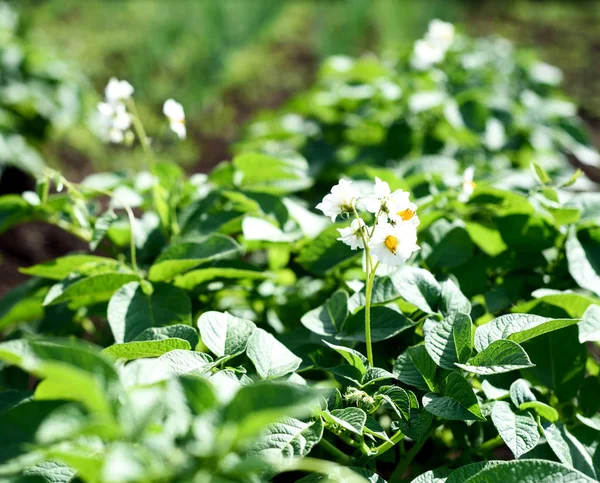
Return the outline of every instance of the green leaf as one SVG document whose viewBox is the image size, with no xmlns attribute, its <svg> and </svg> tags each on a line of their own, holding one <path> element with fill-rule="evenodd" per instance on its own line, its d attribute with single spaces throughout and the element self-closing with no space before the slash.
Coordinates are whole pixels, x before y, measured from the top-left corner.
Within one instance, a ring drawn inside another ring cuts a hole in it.
<svg viewBox="0 0 600 483">
<path fill-rule="evenodd" d="M 597 396 L 600 392 L 600 378 L 597 376 L 587 376 L 584 380 L 580 388 L 578 398 L 579 407 L 583 414 L 587 416 L 592 416 L 600 411 L 600 400 Z"/>
<path fill-rule="evenodd" d="M 342 409 L 337 409 L 330 412 L 324 412 L 323 415 L 327 423 L 337 425 L 351 432 L 362 436 L 364 426 L 365 426 L 367 415 L 361 408 L 349 407 Z"/>
<path fill-rule="evenodd" d="M 478 401 L 469 382 L 458 373 L 452 372 L 446 378 L 442 384 L 440 393 L 429 392 L 423 396 L 423 405 L 426 410 L 432 414 L 441 418 L 452 420 L 481 421 L 485 421 L 480 409 Z"/>
<path fill-rule="evenodd" d="M 27 322 L 42 317 L 44 313 L 42 304 L 45 294 L 45 288 L 46 282 L 41 279 L 33 278 L 5 293 L 0 302 L 0 329 L 18 323 Z"/>
<path fill-rule="evenodd" d="M 551 332 L 571 326 L 578 323 L 578 319 L 554 319 L 528 314 L 509 314 L 497 318 L 485 324 L 478 327 L 475 332 L 475 347 L 480 352 L 486 348 L 493 342 L 498 340 L 507 339 L 520 343 L 542 335 Z"/>
<path fill-rule="evenodd" d="M 134 359 L 158 357 L 168 352 L 176 349 L 187 350 L 191 350 L 190 343 L 186 340 L 175 338 L 151 341 L 135 341 L 112 345 L 104 349 L 102 352 L 111 356 L 117 359 L 132 360 Z"/>
<path fill-rule="evenodd" d="M 600 299 L 583 294 L 571 292 L 552 292 L 537 297 L 530 301 L 516 305 L 510 310 L 515 313 L 529 313 L 543 316 L 560 318 L 564 317 L 569 318 L 581 318 L 588 307 L 592 304 L 600 304 Z"/>
<path fill-rule="evenodd" d="M 231 238 L 224 235 L 217 234 L 213 234 L 205 238 L 195 241 L 180 242 L 170 246 L 159 256 L 149 270 L 149 279 L 152 281 L 164 281 L 170 279 L 179 274 L 187 271 L 207 262 L 233 256 L 239 254 L 242 250 L 238 243 Z"/>
<path fill-rule="evenodd" d="M 439 270 L 456 267 L 465 263 L 473 257 L 474 245 L 462 221 L 458 220 L 451 223 L 445 219 L 439 219 L 430 226 L 427 232 L 427 240 L 422 246 L 422 256 L 426 260 L 427 266 L 435 270 Z"/>
<path fill-rule="evenodd" d="M 235 157 L 232 162 L 235 169 L 234 181 L 242 189 L 281 195 L 301 190 L 310 187 L 313 181 L 308 175 L 308 162 L 300 156 L 295 154 L 287 156 L 281 154 L 277 157 L 256 153 L 245 153 Z"/>
<path fill-rule="evenodd" d="M 72 306 L 80 307 L 108 300 L 120 287 L 129 282 L 140 280 L 138 275 L 113 272 L 96 275 L 93 275 L 86 278 L 78 279 L 67 279 L 52 286 L 48 292 L 43 302 L 44 305 L 54 305 L 59 303 L 68 302 Z"/>
<path fill-rule="evenodd" d="M 23 471 L 23 476 L 38 476 L 42 478 L 42 481 L 50 483 L 68 483 L 74 480 L 76 476 L 76 471 L 62 463 L 54 461 L 45 461 L 30 467 Z"/>
<path fill-rule="evenodd" d="M 499 340 L 494 342 L 464 364 L 457 363 L 456 365 L 465 370 L 476 374 L 483 375 L 497 374 L 521 369 L 533 366 L 525 350 L 518 344 L 509 340 Z"/>
<path fill-rule="evenodd" d="M 579 329 L 579 339 L 580 343 L 591 342 L 600 342 L 600 305 L 590 305 L 583 315 L 581 321 L 578 325 Z"/>
<path fill-rule="evenodd" d="M 348 316 L 348 295 L 346 291 L 342 290 L 338 290 L 321 306 L 308 312 L 301 318 L 301 322 L 306 328 L 319 335 L 328 336 L 333 336 L 341 331 Z"/>
<path fill-rule="evenodd" d="M 212 358 L 207 354 L 188 350 L 175 349 L 161 355 L 158 359 L 158 361 L 166 365 L 178 375 L 204 373 L 210 370 L 214 365 Z"/>
<path fill-rule="evenodd" d="M 191 325 L 191 303 L 186 293 L 180 289 L 164 283 L 153 284 L 153 294 L 147 295 L 139 282 L 129 282 L 114 293 L 109 302 L 107 312 L 108 321 L 116 343 L 128 342 L 135 339 L 145 330 L 149 328 L 174 324 Z"/>
<path fill-rule="evenodd" d="M 313 406 L 317 407 L 319 394 L 308 387 L 294 384 L 268 381 L 260 381 L 254 384 L 244 386 L 238 391 L 225 409 L 223 416 L 225 424 L 222 428 L 228 432 L 232 429 L 227 424 L 235 424 L 238 440 L 244 439 L 262 432 L 266 427 L 283 417 L 290 417 L 301 418 L 310 414 Z"/>
<path fill-rule="evenodd" d="M 453 312 L 441 321 L 437 322 L 431 321 L 431 324 L 425 329 L 425 346 L 428 353 L 435 363 L 444 368 L 452 370 L 457 363 L 464 363 L 469 359 L 472 349 L 472 323 L 469 315 L 458 312 Z"/>
<path fill-rule="evenodd" d="M 376 306 L 371 308 L 371 338 L 373 342 L 377 342 L 391 338 L 404 331 L 413 327 L 415 324 L 403 314 L 396 305 L 392 304 L 386 306 Z M 336 335 L 337 339 L 344 340 L 365 342 L 365 316 L 364 309 L 363 309 L 349 317 L 344 326 L 344 331 Z"/>
<path fill-rule="evenodd" d="M 493 422 L 500 435 L 515 457 L 518 458 L 532 449 L 537 445 L 540 437 L 536 421 L 530 413 L 525 411 L 513 412 L 509 403 L 502 401 L 498 401 L 494 403 L 491 416 Z"/>
<path fill-rule="evenodd" d="M 425 345 L 419 345 L 409 348 L 396 359 L 394 366 L 393 373 L 396 378 L 405 383 L 425 391 L 435 391 L 435 385 L 436 364 L 427 352 Z"/>
<path fill-rule="evenodd" d="M 493 466 L 488 466 L 482 470 L 475 473 L 467 479 L 463 480 L 463 483 L 496 483 L 513 481 L 537 483 L 537 482 L 550 483 L 590 483 L 594 481 L 585 475 L 575 470 L 570 469 L 562 464 L 552 461 L 532 459 L 506 461 Z"/>
<path fill-rule="evenodd" d="M 280 377 L 297 370 L 303 360 L 296 356 L 272 335 L 262 329 L 256 328 L 248 340 L 246 351 L 247 356 L 253 363 L 260 377 L 264 379 Z"/>
<path fill-rule="evenodd" d="M 551 182 L 551 179 L 543 167 L 533 160 L 530 164 L 532 171 L 536 177 L 539 182 L 543 185 L 545 185 Z"/>
<path fill-rule="evenodd" d="M 546 423 L 543 426 L 543 431 L 548 443 L 560 461 L 562 463 L 568 467 L 578 470 L 585 474 L 591 478 L 597 479 L 596 473 L 592 459 L 583 444 L 574 437 L 562 423 L 558 422 L 556 424 Z"/>
<path fill-rule="evenodd" d="M 353 367 L 357 368 L 363 376 L 366 374 L 368 366 L 368 362 L 366 357 L 359 352 L 353 349 L 343 346 L 339 346 L 331 344 L 326 341 L 323 341 L 327 346 L 334 350 L 339 354 Z"/>
<path fill-rule="evenodd" d="M 407 265 L 403 265 L 400 269 L 391 276 L 394 286 L 401 297 L 408 302 L 424 312 L 429 313 L 435 313 L 442 293 L 442 289 L 431 273 L 426 270 Z"/>
<path fill-rule="evenodd" d="M 571 228 L 565 245 L 569 271 L 570 274 L 580 287 L 590 291 L 600 296 L 600 274 L 597 272 L 588 252 L 579 240 L 577 232 L 575 228 Z"/>
<path fill-rule="evenodd" d="M 537 385 L 542 385 L 553 390 L 560 401 L 566 401 L 575 397 L 585 376 L 587 351 L 585 346 L 578 343 L 577 328 L 573 326 L 556 332 L 550 333 L 526 343 L 525 348 L 535 366 L 527 369 L 523 369 L 522 375 Z"/>
<path fill-rule="evenodd" d="M 491 256 L 496 256 L 505 251 L 508 247 L 504 241 L 498 229 L 493 225 L 476 222 L 466 222 L 466 229 L 471 239 L 482 251 Z"/>
<path fill-rule="evenodd" d="M 343 223 L 330 226 L 324 230 L 314 239 L 302 247 L 296 260 L 304 269 L 317 275 L 324 275 L 339 266 L 352 260 L 357 257 L 357 252 L 350 249 L 350 247 L 337 240 L 339 236 L 338 228 L 344 227 Z"/>
<path fill-rule="evenodd" d="M 411 409 L 411 402 L 410 397 L 407 391 L 397 386 L 382 386 L 376 393 L 374 397 L 376 399 L 380 397 L 390 404 L 399 416 L 409 421 Z"/>
<path fill-rule="evenodd" d="M 233 316 L 227 312 L 223 313 L 214 311 L 210 311 L 201 315 L 198 321 L 198 325 L 203 343 L 216 355 L 220 357 L 227 356 L 233 356 L 244 352 L 251 334 L 255 331 L 256 326 L 253 322 Z"/>
<path fill-rule="evenodd" d="M 522 402 L 519 408 L 522 410 L 531 409 L 535 411 L 538 415 L 546 419 L 551 422 L 555 422 L 559 419 L 559 415 L 557 411 L 552 407 L 542 402 L 538 401 Z"/>
<path fill-rule="evenodd" d="M 504 463 L 503 461 L 481 461 L 483 462 L 472 463 L 461 467 L 453 471 L 449 476 L 446 481 L 446 483 L 462 483 L 472 476 L 487 468 L 489 468 L 499 464 Z"/>
<path fill-rule="evenodd" d="M 460 289 L 451 279 L 448 279 L 440 282 L 441 290 L 441 297 L 439 305 L 439 309 L 442 314 L 446 316 L 453 312 L 461 312 L 467 314 L 471 314 L 471 304 L 468 298 L 462 293 Z"/>
<path fill-rule="evenodd" d="M 409 418 L 405 420 L 401 418 L 397 421 L 394 429 L 399 429 L 406 435 L 417 442 L 421 441 L 428 434 L 434 419 L 434 415 L 423 408 L 419 408 L 418 400 L 415 394 L 411 391 L 406 391 L 410 402 L 410 413 Z"/>
<path fill-rule="evenodd" d="M 439 468 L 434 470 L 430 470 L 422 474 L 411 481 L 411 483 L 445 483 L 452 470 L 448 468 Z"/>
<path fill-rule="evenodd" d="M 80 275 L 97 274 L 104 272 L 114 272 L 121 268 L 126 268 L 122 263 L 116 260 L 109 258 L 83 254 L 60 257 L 34 266 L 19 269 L 21 272 L 28 275 L 55 280 L 61 280 L 67 278 L 70 274 L 75 272 Z"/>
<path fill-rule="evenodd" d="M 323 434 L 324 427 L 322 419 L 318 417 L 314 420 L 307 422 L 301 421 L 296 418 L 285 417 L 269 426 L 256 444 L 251 447 L 250 454 L 257 454 L 269 457 L 280 457 L 286 459 L 296 457 L 305 457 L 321 439 Z"/>
<path fill-rule="evenodd" d="M 188 341 L 193 350 L 198 345 L 199 337 L 197 330 L 190 326 L 186 325 L 177 324 L 172 326 L 150 328 L 145 330 L 136 337 L 135 341 L 150 341 L 163 340 L 173 338 L 183 339 Z"/>
<path fill-rule="evenodd" d="M 524 379 L 518 379 L 512 383 L 510 387 L 510 397 L 514 405 L 518 407 L 522 404 L 526 402 L 536 401 L 536 398 L 530 388 L 530 383 Z"/>
<path fill-rule="evenodd" d="M 192 290 L 199 285 L 218 279 L 251 280 L 259 280 L 269 278 L 268 274 L 259 271 L 226 267 L 210 267 L 190 271 L 182 275 L 175 276 L 174 285 L 186 290 Z"/>
</svg>

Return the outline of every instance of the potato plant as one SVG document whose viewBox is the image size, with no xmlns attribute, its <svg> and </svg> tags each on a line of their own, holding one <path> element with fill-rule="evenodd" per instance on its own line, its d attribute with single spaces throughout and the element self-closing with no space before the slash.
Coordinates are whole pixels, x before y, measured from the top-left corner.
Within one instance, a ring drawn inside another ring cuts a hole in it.
<svg viewBox="0 0 600 483">
<path fill-rule="evenodd" d="M 598 344 L 600 340 L 600 195 L 576 190 L 586 184 L 563 160 L 566 148 L 596 155 L 578 136 L 573 115 L 535 117 L 515 91 L 531 80 L 509 49 L 502 58 L 491 54 L 497 43 L 456 37 L 450 25 L 437 22 L 404 60 L 409 73 L 373 59 L 328 61 L 324 69 L 333 76 L 291 106 L 310 110 L 273 119 L 308 129 L 290 141 L 288 134 L 270 130 L 241 142 L 239 154 L 204 175 L 187 176 L 175 162 L 163 160 L 154 149 L 135 108 L 133 87 L 123 81 L 111 80 L 101 109 L 109 142 L 138 143 L 147 151 L 147 167 L 137 173 L 97 173 L 76 184 L 49 168 L 39 177 L 37 192 L 0 198 L 0 230 L 35 219 L 54 223 L 89 243 L 89 253 L 75 253 L 23 269 L 31 278 L 1 300 L 0 391 L 0 474 L 6 481 L 161 482 L 449 482 L 485 483 L 499 481 L 592 482 L 600 475 L 600 418 Z M 446 108 L 405 116 L 410 85 L 427 86 L 445 74 L 447 104 L 474 115 L 486 131 L 505 130 L 505 143 L 489 143 L 494 135 L 448 123 Z M 183 107 L 168 101 L 164 109 L 174 136 L 185 138 Z M 509 89 L 508 102 L 499 109 L 476 86 L 497 82 Z M 531 89 L 546 108 L 559 91 L 540 82 Z M 523 129 L 545 132 L 552 141 L 541 154 Z M 411 149 L 387 151 L 381 135 L 392 141 L 410 139 Z M 469 73 L 458 67 L 467 55 L 487 61 L 471 65 Z M 437 157 L 422 159 L 434 131 Z M 387 95 L 364 97 L 378 87 Z M 364 86 L 345 77 L 361 75 Z M 336 104 L 340 91 L 353 94 Z M 320 105 L 327 93 L 334 103 Z"/>
</svg>

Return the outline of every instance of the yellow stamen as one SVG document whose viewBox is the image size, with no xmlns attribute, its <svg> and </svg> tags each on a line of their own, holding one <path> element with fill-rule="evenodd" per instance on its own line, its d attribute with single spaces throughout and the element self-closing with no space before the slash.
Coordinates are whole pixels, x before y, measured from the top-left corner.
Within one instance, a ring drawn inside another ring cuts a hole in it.
<svg viewBox="0 0 600 483">
<path fill-rule="evenodd" d="M 471 181 L 466 184 L 473 188 L 477 187 L 476 186 L 476 183 L 473 181 Z"/>
<path fill-rule="evenodd" d="M 410 209 L 405 209 L 405 210 L 397 212 L 397 214 L 403 221 L 407 221 L 411 219 L 415 214 L 415 211 L 414 211 Z"/>
<path fill-rule="evenodd" d="M 386 238 L 384 243 L 386 247 L 391 253 L 395 255 L 396 253 L 396 249 L 398 245 L 398 239 L 391 235 Z"/>
</svg>

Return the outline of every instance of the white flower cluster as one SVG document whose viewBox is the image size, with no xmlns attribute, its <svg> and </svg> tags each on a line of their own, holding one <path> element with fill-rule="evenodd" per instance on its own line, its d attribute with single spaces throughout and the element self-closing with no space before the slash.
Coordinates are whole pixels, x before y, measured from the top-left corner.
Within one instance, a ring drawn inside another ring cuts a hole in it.
<svg viewBox="0 0 600 483">
<path fill-rule="evenodd" d="M 416 69 L 421 70 L 427 70 L 444 59 L 447 52 L 454 40 L 455 31 L 454 26 L 450 23 L 435 19 L 430 22 L 427 33 L 424 38 L 416 41 L 414 45 L 411 61 L 411 65 Z"/>
<path fill-rule="evenodd" d="M 102 126 L 104 129 L 105 136 L 110 142 L 117 143 L 122 143 L 126 136 L 132 136 L 130 129 L 132 121 L 131 115 L 127 110 L 125 102 L 132 96 L 134 89 L 131 84 L 124 80 L 119 80 L 111 77 L 105 89 L 105 102 L 99 103 L 97 107 L 101 117 Z"/>
<path fill-rule="evenodd" d="M 377 264 L 394 265 L 403 264 L 415 252 L 420 249 L 417 243 L 417 228 L 419 224 L 416 205 L 410 201 L 408 193 L 400 189 L 392 192 L 388 184 L 377 178 L 371 193 L 363 197 L 350 181 L 340 180 L 316 207 L 334 221 L 338 215 L 346 214 L 355 217 L 350 227 L 338 229 L 341 236 L 337 239 L 354 249 L 365 249 L 372 267 Z M 361 208 L 375 215 L 375 222 L 370 228 L 358 214 Z"/>
</svg>

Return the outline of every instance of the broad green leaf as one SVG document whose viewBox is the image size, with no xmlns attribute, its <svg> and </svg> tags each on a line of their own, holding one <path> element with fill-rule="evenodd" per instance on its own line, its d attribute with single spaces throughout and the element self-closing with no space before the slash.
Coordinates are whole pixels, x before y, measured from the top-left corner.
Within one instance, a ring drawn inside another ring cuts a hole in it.
<svg viewBox="0 0 600 483">
<path fill-rule="evenodd" d="M 199 339 L 198 331 L 189 325 L 176 324 L 171 326 L 150 328 L 145 330 L 136 337 L 135 341 L 152 341 L 163 340 L 173 338 L 182 339 L 188 341 L 193 350 L 198 345 Z"/>
<path fill-rule="evenodd" d="M 44 312 L 42 304 L 45 296 L 46 283 L 43 279 L 33 278 L 5 293 L 0 302 L 0 329 L 17 323 L 28 322 L 42 317 Z"/>
<path fill-rule="evenodd" d="M 23 476 L 40 476 L 44 482 L 58 483 L 68 483 L 74 480 L 76 476 L 76 471 L 65 464 L 55 461 L 44 461 L 28 468 L 23 471 Z"/>
<path fill-rule="evenodd" d="M 204 263 L 215 260 L 231 257 L 240 253 L 242 249 L 236 241 L 231 238 L 224 235 L 217 234 L 213 234 L 205 238 L 195 241 L 185 241 L 169 246 L 156 260 L 149 270 L 149 279 L 152 281 L 162 281 L 170 279 L 177 275 L 190 270 Z"/>
<path fill-rule="evenodd" d="M 395 430 L 399 429 L 406 435 L 417 442 L 421 441 L 428 433 L 434 420 L 434 416 L 424 408 L 420 408 L 418 400 L 415 394 L 411 391 L 406 391 L 410 402 L 410 414 L 407 420 L 401 418 L 391 427 Z"/>
<path fill-rule="evenodd" d="M 543 431 L 548 443 L 560 461 L 568 467 L 578 470 L 592 478 L 597 479 L 597 477 L 593 462 L 585 447 L 574 437 L 562 423 L 558 422 L 554 424 L 546 422 L 543 426 Z"/>
<path fill-rule="evenodd" d="M 554 391 L 559 400 L 566 401 L 576 396 L 585 376 L 587 351 L 585 346 L 578 342 L 577 327 L 573 326 L 565 329 L 547 334 L 528 342 L 524 346 L 532 362 L 536 366 L 522 370 L 522 374 L 535 385 L 542 385 Z"/>
<path fill-rule="evenodd" d="M 427 352 L 425 345 L 420 345 L 410 347 L 399 356 L 395 362 L 393 370 L 394 376 L 404 383 L 425 391 L 435 391 L 435 385 L 436 364 Z"/>
<path fill-rule="evenodd" d="M 452 268 L 467 262 L 473 257 L 474 245 L 461 219 L 450 222 L 442 218 L 433 223 L 428 229 L 426 239 L 422 245 L 422 256 L 426 261 L 428 267 L 437 270 Z"/>
<path fill-rule="evenodd" d="M 445 483 L 452 470 L 447 468 L 439 468 L 434 470 L 430 470 L 422 474 L 411 481 L 411 483 Z"/>
<path fill-rule="evenodd" d="M 600 275 L 596 269 L 586 250 L 579 239 L 575 228 L 571 228 L 566 243 L 566 254 L 568 262 L 569 272 L 580 287 L 588 290 L 600 296 Z"/>
<path fill-rule="evenodd" d="M 260 381 L 256 383 L 241 387 L 225 409 L 223 416 L 226 430 L 230 431 L 229 425 L 234 424 L 237 430 L 237 439 L 241 440 L 260 433 L 269 425 L 283 417 L 292 417 L 301 418 L 309 415 L 314 407 L 318 405 L 318 393 L 308 387 L 295 384 L 267 381 Z"/>
<path fill-rule="evenodd" d="M 508 248 L 497 228 L 492 225 L 476 222 L 467 222 L 465 227 L 471 239 L 482 251 L 491 256 L 496 256 L 503 252 Z"/>
<path fill-rule="evenodd" d="M 528 314 L 507 314 L 499 317 L 485 324 L 478 327 L 475 332 L 475 346 L 477 351 L 481 352 L 493 342 L 498 340 L 507 339 L 520 343 L 547 333 L 555 331 L 578 323 L 579 319 L 554 319 Z"/>
<path fill-rule="evenodd" d="M 152 294 L 147 295 L 139 282 L 129 282 L 114 293 L 109 302 L 107 312 L 108 321 L 116 343 L 128 342 L 137 338 L 144 330 L 154 327 L 176 324 L 191 325 L 191 303 L 186 293 L 182 290 L 165 283 L 154 283 Z"/>
<path fill-rule="evenodd" d="M 514 405 L 518 407 L 522 404 L 527 402 L 536 401 L 536 398 L 530 388 L 530 383 L 524 379 L 518 379 L 512 383 L 510 387 L 510 397 Z"/>
<path fill-rule="evenodd" d="M 441 321 L 432 323 L 427 329 L 425 333 L 425 346 L 428 353 L 435 363 L 444 368 L 452 370 L 457 363 L 464 363 L 469 359 L 472 349 L 472 323 L 469 315 L 458 312 L 453 312 Z"/>
<path fill-rule="evenodd" d="M 579 339 L 580 343 L 591 342 L 600 342 L 600 305 L 590 305 L 583 315 L 581 321 L 578 325 L 579 329 Z"/>
<path fill-rule="evenodd" d="M 218 400 L 215 391 L 215 386 L 208 380 L 204 378 L 193 376 L 187 376 L 183 375 L 178 379 L 184 392 L 188 404 L 196 414 L 200 414 L 216 405 Z M 173 351 L 166 354 L 171 354 L 177 351 Z M 193 353 L 189 351 L 184 351 L 186 352 Z"/>
<path fill-rule="evenodd" d="M 399 417 L 403 417 L 407 420 L 410 418 L 411 402 L 408 392 L 398 386 L 384 386 L 379 389 L 375 395 L 375 399 L 381 397 L 392 406 L 392 407 L 397 413 Z"/>
<path fill-rule="evenodd" d="M 363 429 L 367 418 L 367 414 L 362 409 L 354 407 L 348 407 L 343 409 L 337 409 L 330 412 L 324 412 L 323 415 L 327 423 L 337 425 L 349 431 L 358 435 L 362 435 Z"/>
<path fill-rule="evenodd" d="M 408 265 L 404 265 L 390 277 L 399 295 L 405 300 L 419 309 L 427 313 L 435 313 L 442 294 L 442 289 L 431 273 L 426 270 Z"/>
<path fill-rule="evenodd" d="M 555 422 L 559 419 L 559 415 L 557 411 L 552 407 L 542 402 L 538 401 L 522 402 L 519 407 L 521 410 L 532 409 L 540 416 L 551 422 Z"/>
<path fill-rule="evenodd" d="M 158 361 L 166 365 L 177 374 L 180 375 L 193 373 L 194 374 L 203 373 L 210 370 L 214 366 L 212 358 L 207 354 L 190 350 L 175 349 L 161 355 L 158 359 Z"/>
<path fill-rule="evenodd" d="M 227 312 L 223 313 L 214 311 L 210 311 L 201 315 L 198 321 L 198 325 L 203 343 L 216 355 L 220 357 L 227 356 L 233 356 L 244 352 L 249 338 L 256 328 L 253 322 L 233 316 Z"/>
<path fill-rule="evenodd" d="M 547 483 L 592 483 L 594 480 L 579 472 L 571 469 L 559 463 L 551 461 L 534 459 L 525 459 L 499 463 L 493 466 L 489 466 L 471 476 L 467 479 L 463 480 L 463 483 L 498 483 L 510 481 L 528 483 L 536 483 L 540 482 Z"/>
<path fill-rule="evenodd" d="M 20 269 L 21 272 L 32 276 L 56 280 L 61 280 L 67 278 L 73 271 L 79 275 L 98 274 L 104 272 L 114 272 L 121 268 L 125 268 L 119 261 L 109 258 L 84 254 L 78 254 L 61 257 L 36 265 Z"/>
<path fill-rule="evenodd" d="M 349 246 L 343 244 L 336 239 L 340 236 L 337 228 L 345 227 L 342 223 L 330 226 L 321 232 L 317 237 L 306 244 L 302 247 L 296 260 L 304 269 L 317 275 L 324 275 L 340 265 L 347 263 L 354 259 L 358 256 L 356 251 L 351 250 Z"/>
<path fill-rule="evenodd" d="M 338 290 L 326 301 L 324 305 L 310 311 L 301 317 L 301 322 L 306 328 L 319 335 L 330 336 L 337 334 L 341 331 L 348 316 L 348 295 L 346 291 L 342 290 Z"/>
<path fill-rule="evenodd" d="M 216 279 L 257 280 L 269 278 L 269 275 L 263 272 L 253 270 L 227 267 L 211 267 L 207 268 L 202 268 L 185 273 L 185 274 L 176 276 L 174 280 L 174 285 L 186 290 L 191 290 L 203 283 L 209 282 Z"/>
<path fill-rule="evenodd" d="M 121 287 L 130 282 L 139 280 L 139 275 L 128 274 L 117 272 L 111 272 L 87 277 L 79 279 L 70 279 L 64 280 L 52 286 L 45 297 L 43 305 L 52 305 L 67 302 L 71 305 L 79 307 L 109 300 L 114 293 Z"/>
<path fill-rule="evenodd" d="M 502 399 L 509 396 L 509 391 L 502 388 L 496 387 L 489 382 L 490 381 L 486 379 L 481 382 L 481 388 L 483 392 L 488 400 L 497 400 Z"/>
<path fill-rule="evenodd" d="M 367 469 L 358 467 L 346 467 L 333 464 L 330 471 L 323 472 L 323 474 L 313 473 L 298 480 L 296 480 L 296 483 L 328 483 L 332 482 L 355 483 L 387 483 L 386 480 L 377 474 Z"/>
<path fill-rule="evenodd" d="M 440 282 L 441 290 L 441 297 L 439 305 L 439 309 L 444 316 L 448 316 L 451 312 L 461 312 L 467 314 L 471 314 L 471 304 L 468 298 L 462 293 L 460 289 L 451 279 L 448 279 Z"/>
<path fill-rule="evenodd" d="M 305 457 L 321 439 L 323 434 L 324 427 L 322 419 L 318 417 L 314 420 L 306 422 L 290 417 L 285 417 L 269 426 L 256 444 L 251 447 L 250 453 L 262 455 L 268 457 L 280 457 L 286 459 L 296 457 Z"/>
<path fill-rule="evenodd" d="M 592 304 L 600 304 L 600 299 L 580 293 L 570 292 L 553 292 L 540 295 L 534 292 L 535 299 L 515 306 L 510 310 L 515 313 L 529 313 L 547 317 L 562 318 L 581 318 L 588 307 Z"/>
<path fill-rule="evenodd" d="M 429 412 L 434 415 L 444 419 L 455 420 L 478 421 L 485 421 L 480 409 L 478 401 L 469 382 L 458 373 L 452 372 L 446 378 L 442 384 L 440 393 L 429 392 L 423 396 L 423 406 Z"/>
<path fill-rule="evenodd" d="M 518 344 L 509 340 L 498 340 L 491 344 L 485 349 L 472 358 L 465 364 L 456 363 L 457 366 L 467 371 L 481 375 L 487 375 L 508 372 L 533 366 L 525 350 Z"/>
<path fill-rule="evenodd" d="M 169 339 L 149 341 L 133 341 L 119 344 L 115 344 L 106 348 L 102 352 L 111 356 L 117 359 L 131 360 L 135 359 L 144 358 L 158 357 L 168 352 L 176 349 L 187 350 L 191 350 L 190 343 L 186 340 L 175 338 L 169 338 Z"/>
<path fill-rule="evenodd" d="M 496 401 L 493 406 L 491 418 L 500 435 L 515 457 L 518 458 L 532 449 L 537 445 L 540 437 L 536 421 L 530 413 L 523 411 L 513 412 L 509 403 L 502 401 Z"/>
<path fill-rule="evenodd" d="M 391 338 L 404 331 L 413 327 L 415 324 L 402 313 L 394 303 L 386 306 L 376 306 L 371 308 L 371 338 L 373 342 L 377 342 Z M 365 313 L 363 308 L 361 310 L 349 317 L 344 326 L 344 331 L 336 335 L 337 339 L 344 340 L 365 342 Z"/>
<path fill-rule="evenodd" d="M 343 346 L 339 346 L 331 344 L 326 341 L 323 341 L 327 346 L 334 350 L 338 353 L 353 367 L 357 368 L 363 376 L 366 374 L 368 366 L 368 362 L 366 357 L 359 352 L 353 349 Z"/>
<path fill-rule="evenodd" d="M 296 154 L 285 155 L 280 154 L 276 157 L 258 153 L 245 153 L 235 157 L 232 162 L 235 169 L 234 180 L 239 187 L 246 190 L 277 194 L 287 194 L 307 188 L 312 185 L 312 180 L 308 175 L 308 162 L 302 157 Z"/>
<path fill-rule="evenodd" d="M 291 352 L 287 347 L 280 342 L 271 334 L 257 327 L 248 340 L 246 351 L 247 356 L 253 363 L 260 377 L 264 379 L 281 377 L 297 370 L 302 362 L 302 360 Z"/>
<path fill-rule="evenodd" d="M 504 463 L 503 461 L 483 461 L 480 462 L 468 464 L 457 469 L 451 472 L 447 479 L 445 483 L 462 483 L 470 477 L 478 473 L 483 470 L 499 464 Z"/>
</svg>

